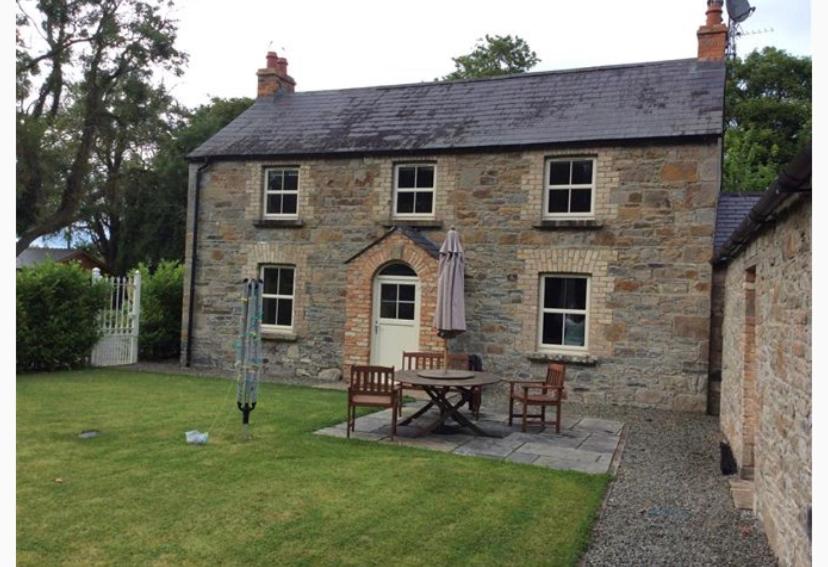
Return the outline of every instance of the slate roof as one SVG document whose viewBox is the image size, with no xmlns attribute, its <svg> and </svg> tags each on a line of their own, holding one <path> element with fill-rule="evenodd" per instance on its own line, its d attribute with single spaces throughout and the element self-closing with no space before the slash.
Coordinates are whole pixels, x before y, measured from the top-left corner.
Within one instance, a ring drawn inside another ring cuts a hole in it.
<svg viewBox="0 0 828 567">
<path fill-rule="evenodd" d="M 91 263 L 102 266 L 98 261 L 81 250 L 66 248 L 34 247 L 29 247 L 20 254 L 16 259 L 16 269 L 27 267 L 42 263 L 49 258 L 55 262 L 60 262 L 78 259 L 82 256 L 86 256 Z"/>
<path fill-rule="evenodd" d="M 716 224 L 714 236 L 714 250 L 717 251 L 722 247 L 733 232 L 738 228 L 742 221 L 748 214 L 761 197 L 763 193 L 760 192 L 756 193 L 720 193 L 717 208 Z"/>
<path fill-rule="evenodd" d="M 189 155 L 192 160 L 209 157 L 250 158 L 257 156 L 288 156 L 444 150 L 448 149 L 509 147 L 561 143 L 637 139 L 721 134 L 725 68 L 723 62 L 701 62 L 696 59 L 679 60 L 523 74 L 495 78 L 277 94 L 260 98 L 236 119 Z"/>
</svg>

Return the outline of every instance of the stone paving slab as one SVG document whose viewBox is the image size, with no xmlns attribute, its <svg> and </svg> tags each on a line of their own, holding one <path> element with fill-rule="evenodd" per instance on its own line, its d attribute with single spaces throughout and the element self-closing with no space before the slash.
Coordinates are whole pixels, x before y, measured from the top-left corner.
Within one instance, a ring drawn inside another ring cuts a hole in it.
<svg viewBox="0 0 828 567">
<path fill-rule="evenodd" d="M 458 448 L 455 452 L 456 454 L 478 456 L 488 456 L 505 458 L 511 454 L 524 443 L 520 440 L 511 439 L 507 437 L 499 439 L 480 437 L 476 437 Z"/>
<path fill-rule="evenodd" d="M 461 432 L 459 428 L 454 433 L 433 433 L 421 436 L 420 431 L 437 416 L 433 409 L 406 426 L 398 426 L 395 444 L 468 456 L 473 456 L 562 470 L 571 470 L 592 474 L 603 474 L 608 472 L 619 443 L 623 422 L 571 415 L 563 417 L 561 433 L 556 433 L 553 428 L 530 427 L 523 433 L 518 419 L 509 427 L 507 413 L 484 412 L 476 422 L 480 428 L 497 437 L 479 437 Z M 357 418 L 351 438 L 390 443 L 392 410 L 383 410 Z M 346 434 L 345 421 L 334 426 L 317 430 L 316 434 L 343 438 Z M 424 402 L 414 402 L 405 406 L 398 423 L 423 407 Z"/>
<path fill-rule="evenodd" d="M 577 447 L 582 450 L 599 452 L 604 453 L 613 453 L 618 444 L 618 437 L 613 435 L 604 435 L 596 433 L 593 433 Z"/>
<path fill-rule="evenodd" d="M 620 435 L 623 424 L 617 421 L 604 419 L 585 417 L 579 421 L 578 425 L 581 430 L 589 431 L 595 433 L 603 433 L 607 434 Z"/>
</svg>

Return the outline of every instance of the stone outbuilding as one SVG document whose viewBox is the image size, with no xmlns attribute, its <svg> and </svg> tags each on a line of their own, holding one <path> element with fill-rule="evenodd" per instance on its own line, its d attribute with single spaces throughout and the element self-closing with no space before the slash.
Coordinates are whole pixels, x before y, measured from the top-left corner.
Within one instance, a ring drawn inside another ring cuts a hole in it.
<svg viewBox="0 0 828 567">
<path fill-rule="evenodd" d="M 708 1 L 705 24 L 698 29 L 698 53 L 692 58 L 467 80 L 304 92 L 287 72 L 288 62 L 272 53 L 259 73 L 256 103 L 190 155 L 182 363 L 232 369 L 241 280 L 258 276 L 265 281 L 264 327 L 268 377 L 338 377 L 358 362 L 400 366 L 402 351 L 443 348 L 431 328 L 437 260 L 432 251 L 454 225 L 466 251 L 467 330 L 450 348 L 480 355 L 485 368 L 506 377 L 541 377 L 549 361 L 566 361 L 570 399 L 704 412 L 707 400 L 713 235 L 720 182 L 726 33 L 720 0 Z"/>
<path fill-rule="evenodd" d="M 736 504 L 754 510 L 782 566 L 805 566 L 811 563 L 812 400 L 811 274 L 812 258 L 811 149 L 809 145 L 781 174 L 753 206 L 738 227 L 718 249 L 714 262 L 720 283 L 713 303 L 723 305 L 719 346 L 712 345 L 721 352 L 721 390 L 720 417 L 721 429 L 738 466 L 739 479 L 731 483 Z"/>
<path fill-rule="evenodd" d="M 36 247 L 32 246 L 23 251 L 16 259 L 16 269 L 19 270 L 28 267 L 32 267 L 47 261 L 52 261 L 56 263 L 63 263 L 76 262 L 84 269 L 90 271 L 96 268 L 106 271 L 106 266 L 99 260 L 90 254 L 82 250 L 67 248 L 43 247 Z"/>
</svg>

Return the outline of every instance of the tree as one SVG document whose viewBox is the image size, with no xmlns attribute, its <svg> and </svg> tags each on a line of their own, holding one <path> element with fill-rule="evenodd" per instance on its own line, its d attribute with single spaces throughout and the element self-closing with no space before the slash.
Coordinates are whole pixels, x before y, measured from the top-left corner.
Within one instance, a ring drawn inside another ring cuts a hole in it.
<svg viewBox="0 0 828 567">
<path fill-rule="evenodd" d="M 452 59 L 456 70 L 442 78 L 448 80 L 489 77 L 526 72 L 541 61 L 524 40 L 518 36 L 491 36 L 487 34 L 484 39 L 479 40 L 472 52 Z"/>
<path fill-rule="evenodd" d="M 811 136 L 811 57 L 795 57 L 774 47 L 767 47 L 760 51 L 754 51 L 743 60 L 739 58 L 729 61 L 725 96 L 724 191 L 762 191 L 775 179 L 782 167 L 792 160 Z"/>
<path fill-rule="evenodd" d="M 122 273 L 141 262 L 155 268 L 163 259 L 183 261 L 186 220 L 188 177 L 187 155 L 217 132 L 250 106 L 253 102 L 250 98 L 214 99 L 209 103 L 190 111 L 179 109 L 170 116 L 168 124 L 149 129 L 157 134 L 157 148 L 148 159 L 134 159 L 126 165 L 123 172 L 104 199 L 95 207 L 90 207 L 79 228 L 91 237 L 97 250 L 114 273 Z"/>
<path fill-rule="evenodd" d="M 122 251 L 132 244 L 124 233 L 127 228 L 125 217 L 131 192 L 138 190 L 144 185 L 147 171 L 170 133 L 175 107 L 174 103 L 163 87 L 157 87 L 138 80 L 125 82 L 121 91 L 111 102 L 112 113 L 102 121 L 94 153 L 91 159 L 91 170 L 88 180 L 91 199 L 82 203 L 78 215 L 80 219 L 76 224 L 77 230 L 88 235 L 110 272 L 123 273 L 136 263 L 125 263 Z"/>
<path fill-rule="evenodd" d="M 141 85 L 151 85 L 157 71 L 165 71 L 180 75 L 186 56 L 175 48 L 176 24 L 162 13 L 161 6 L 170 4 L 161 0 L 18 0 L 16 65 L 17 195 L 17 252 L 18 256 L 35 238 L 57 232 L 75 222 L 84 203 L 94 202 L 99 196 L 93 193 L 94 161 L 103 130 L 114 122 L 120 126 L 119 102 L 126 93 Z M 24 38 L 27 31 L 37 33 L 30 41 Z"/>
</svg>

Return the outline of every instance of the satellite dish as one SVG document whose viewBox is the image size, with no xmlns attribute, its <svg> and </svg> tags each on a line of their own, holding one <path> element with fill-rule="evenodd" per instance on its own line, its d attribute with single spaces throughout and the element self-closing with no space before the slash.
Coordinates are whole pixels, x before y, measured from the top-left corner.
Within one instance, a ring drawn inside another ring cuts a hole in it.
<svg viewBox="0 0 828 567">
<path fill-rule="evenodd" d="M 740 23 L 747 19 L 754 11 L 756 7 L 751 7 L 748 0 L 727 0 L 726 5 L 729 19 L 736 23 Z"/>
</svg>

